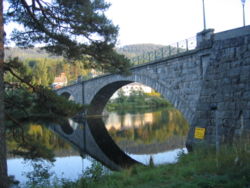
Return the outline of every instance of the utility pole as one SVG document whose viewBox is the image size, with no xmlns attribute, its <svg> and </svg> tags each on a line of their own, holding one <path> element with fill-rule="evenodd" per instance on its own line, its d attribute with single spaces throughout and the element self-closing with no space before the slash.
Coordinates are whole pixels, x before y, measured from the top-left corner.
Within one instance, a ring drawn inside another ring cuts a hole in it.
<svg viewBox="0 0 250 188">
<path fill-rule="evenodd" d="M 242 4 L 243 12 L 243 25 L 245 28 L 245 1 L 247 0 L 241 0 Z"/>
<path fill-rule="evenodd" d="M 204 0 L 202 0 L 203 10 L 203 20 L 204 30 L 206 30 L 206 20 L 205 9 L 205 5 Z"/>
</svg>

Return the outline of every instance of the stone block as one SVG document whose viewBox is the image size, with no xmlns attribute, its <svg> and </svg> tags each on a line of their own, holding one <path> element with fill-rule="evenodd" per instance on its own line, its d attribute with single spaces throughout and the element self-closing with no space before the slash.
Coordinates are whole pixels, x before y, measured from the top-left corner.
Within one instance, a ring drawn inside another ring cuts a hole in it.
<svg viewBox="0 0 250 188">
<path fill-rule="evenodd" d="M 243 98 L 243 100 L 247 100 L 248 101 L 249 100 L 250 102 L 250 91 L 247 91 L 243 92 L 242 100 Z"/>
<path fill-rule="evenodd" d="M 245 103 L 247 103 L 246 108 L 246 110 L 250 110 L 250 100 Z"/>
<path fill-rule="evenodd" d="M 245 112 L 244 110 L 244 117 L 248 119 L 250 118 L 250 110 L 246 110 Z"/>
</svg>

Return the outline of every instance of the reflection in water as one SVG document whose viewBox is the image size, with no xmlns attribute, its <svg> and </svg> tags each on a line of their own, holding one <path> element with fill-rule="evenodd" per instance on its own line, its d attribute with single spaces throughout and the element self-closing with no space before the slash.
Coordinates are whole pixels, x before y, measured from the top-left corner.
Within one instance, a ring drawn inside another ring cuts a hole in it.
<svg viewBox="0 0 250 188">
<path fill-rule="evenodd" d="M 83 171 L 84 171 L 91 166 L 92 162 L 92 161 L 86 158 L 87 159 L 82 159 L 81 157 L 76 155 L 77 156 L 59 157 L 55 157 L 56 160 L 53 165 L 51 169 L 50 167 L 50 172 L 54 176 L 49 180 L 52 180 L 56 178 L 63 179 L 63 178 L 71 180 L 76 180 L 81 176 Z M 10 175 L 14 175 L 16 179 L 20 181 L 21 185 L 28 181 L 28 179 L 25 174 L 28 172 L 32 171 L 32 166 L 23 159 L 21 158 L 16 158 L 14 159 L 10 159 L 7 161 L 8 165 L 8 174 Z M 25 188 L 27 187 L 25 186 L 20 186 Z"/>
<path fill-rule="evenodd" d="M 146 154 L 141 155 L 135 154 L 129 154 L 130 156 L 131 157 L 135 159 L 141 163 L 147 165 L 149 165 L 150 159 L 151 156 L 155 165 L 170 163 L 174 163 L 177 162 L 178 158 L 178 155 L 181 153 L 187 153 L 187 149 L 185 148 L 182 149 L 176 149 L 159 153 L 151 154 L 150 155 Z"/>
<path fill-rule="evenodd" d="M 176 148 L 184 148 L 184 145 L 188 131 L 188 124 L 182 116 L 180 112 L 174 109 L 162 109 L 154 112 L 138 113 L 134 114 L 130 113 L 120 114 L 112 112 L 108 117 L 104 117 L 103 120 L 110 135 L 119 147 L 132 158 L 144 164 L 148 164 L 151 155 L 155 164 L 170 163 L 175 162 L 178 154 L 181 150 Z M 72 180 L 77 179 L 79 175 L 91 164 L 91 160 L 85 158 L 84 160 L 78 156 L 71 156 L 69 157 L 57 157 L 54 167 L 52 169 L 55 173 L 57 177 L 64 177 Z M 36 135 L 36 137 L 40 139 L 49 147 L 54 149 L 59 156 L 67 156 L 72 150 L 67 143 L 63 141 L 54 134 L 43 128 L 36 126 L 31 126 L 30 134 Z M 26 166 L 22 163 L 23 159 L 8 159 L 8 169 L 10 175 L 15 175 L 20 182 L 25 182 L 25 177 L 21 174 L 25 171 L 29 171 L 30 167 Z M 77 124 L 69 120 L 70 128 L 77 131 Z M 11 141 L 8 143 L 14 145 Z"/>
<path fill-rule="evenodd" d="M 162 152 L 167 150 L 179 148 L 184 148 L 185 142 L 189 127 L 187 122 L 179 111 L 175 109 L 162 109 L 149 113 L 149 112 L 141 114 L 132 114 L 128 113 L 120 115 L 114 112 L 110 113 L 108 117 L 104 118 L 105 124 L 111 136 L 120 147 L 127 152 L 132 153 L 142 154 L 146 154 Z"/>
<path fill-rule="evenodd" d="M 36 125 L 30 125 L 27 137 L 28 136 L 32 137 L 35 140 L 39 142 L 46 147 L 52 149 L 56 156 L 65 156 L 73 154 L 77 154 L 78 153 L 74 150 L 73 149 L 70 144 L 56 134 L 51 131 L 44 126 Z M 14 149 L 18 148 L 18 144 L 15 139 L 14 136 L 10 135 L 9 135 L 7 139 L 7 143 L 8 149 L 9 152 L 14 150 Z M 7 156 L 10 157 L 14 157 L 11 155 Z"/>
<path fill-rule="evenodd" d="M 153 113 L 137 114 L 130 114 L 128 113 L 124 115 L 117 115 L 119 114 L 115 112 L 111 112 L 108 116 L 108 117 L 105 121 L 106 128 L 109 130 L 113 129 L 118 130 L 123 130 L 136 127 L 140 127 L 146 124 L 152 124 L 153 122 Z"/>
<path fill-rule="evenodd" d="M 86 169 L 90 167 L 92 163 L 92 159 L 87 158 L 83 159 L 79 156 L 70 156 L 66 157 L 56 157 L 56 160 L 53 166 L 50 170 L 53 174 L 55 176 L 51 177 L 52 182 L 54 178 L 71 180 L 73 181 L 78 179 Z M 182 149 L 174 149 L 176 150 L 166 151 L 168 152 L 159 153 L 151 155 L 144 154 L 144 155 L 133 154 L 129 154 L 130 156 L 131 157 L 143 164 L 148 165 L 149 163 L 150 156 L 152 156 L 154 163 L 154 164 L 159 165 L 157 164 L 173 163 L 177 161 L 178 154 L 181 152 L 187 152 L 186 149 L 180 150 Z M 9 159 L 8 162 L 8 171 L 9 175 L 14 175 L 16 179 L 20 181 L 20 183 L 24 185 L 22 186 L 21 184 L 21 187 L 26 188 L 25 184 L 28 180 L 24 173 L 26 173 L 32 170 L 32 167 L 26 164 L 23 158 L 16 158 L 14 159 Z"/>
</svg>

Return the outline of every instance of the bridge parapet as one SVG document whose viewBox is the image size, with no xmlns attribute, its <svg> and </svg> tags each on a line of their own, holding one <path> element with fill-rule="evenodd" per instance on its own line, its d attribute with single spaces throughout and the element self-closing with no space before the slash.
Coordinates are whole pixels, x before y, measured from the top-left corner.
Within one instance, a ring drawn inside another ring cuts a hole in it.
<svg viewBox="0 0 250 188">
<path fill-rule="evenodd" d="M 196 48 L 197 44 L 196 37 L 192 37 L 175 43 L 170 44 L 162 48 L 160 48 L 156 50 L 148 52 L 144 52 L 142 55 L 131 58 L 130 59 L 132 65 L 136 65 L 148 63 L 154 61 L 162 60 L 162 59 L 177 55 L 182 53 L 187 52 Z"/>
</svg>

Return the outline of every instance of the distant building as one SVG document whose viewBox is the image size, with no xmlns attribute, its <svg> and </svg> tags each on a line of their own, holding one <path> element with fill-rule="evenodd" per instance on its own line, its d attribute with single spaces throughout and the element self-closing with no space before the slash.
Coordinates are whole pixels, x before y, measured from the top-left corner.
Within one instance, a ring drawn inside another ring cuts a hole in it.
<svg viewBox="0 0 250 188">
<path fill-rule="evenodd" d="M 59 75 L 60 76 L 55 77 L 53 84 L 52 82 L 52 87 L 55 89 L 57 89 L 67 85 L 68 81 L 65 73 L 64 72 Z"/>
<path fill-rule="evenodd" d="M 154 90 L 152 88 L 136 82 L 123 86 L 123 87 L 119 89 L 122 90 L 125 96 L 127 96 L 132 95 L 130 94 L 134 91 L 142 91 L 144 93 L 150 93 Z M 118 91 L 116 91 L 111 98 L 113 99 L 118 97 Z"/>
<path fill-rule="evenodd" d="M 95 70 L 96 69 L 91 69 L 90 74 L 91 76 L 89 77 L 93 78 L 103 75 L 103 72 Z"/>
</svg>

